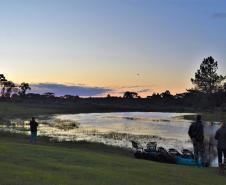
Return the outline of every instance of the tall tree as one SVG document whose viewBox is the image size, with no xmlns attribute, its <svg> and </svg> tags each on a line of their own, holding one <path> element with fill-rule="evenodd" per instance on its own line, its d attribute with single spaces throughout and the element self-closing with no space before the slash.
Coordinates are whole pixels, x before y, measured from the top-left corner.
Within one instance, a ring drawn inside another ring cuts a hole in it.
<svg viewBox="0 0 226 185">
<path fill-rule="evenodd" d="M 226 77 L 217 74 L 218 66 L 218 62 L 214 60 L 215 59 L 211 56 L 209 57 L 204 59 L 200 66 L 200 68 L 195 74 L 195 78 L 193 79 L 192 77 L 191 82 L 195 85 L 195 89 L 205 93 L 213 93 L 217 91 L 220 86 L 221 86 L 223 81 Z"/>
<path fill-rule="evenodd" d="M 19 92 L 20 96 L 25 96 L 25 95 L 27 91 L 27 90 L 31 90 L 31 88 L 29 84 L 30 83 L 26 83 L 25 82 L 21 83 L 20 87 L 19 85 L 20 91 Z"/>
</svg>

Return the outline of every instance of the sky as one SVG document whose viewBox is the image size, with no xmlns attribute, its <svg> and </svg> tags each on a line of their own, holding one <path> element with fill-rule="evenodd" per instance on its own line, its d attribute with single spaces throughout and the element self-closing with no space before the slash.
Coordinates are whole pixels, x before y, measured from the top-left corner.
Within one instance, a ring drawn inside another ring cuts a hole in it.
<svg viewBox="0 0 226 185">
<path fill-rule="evenodd" d="M 69 94 L 84 96 L 103 96 L 107 94 L 120 95 L 126 90 L 139 92 L 142 96 L 150 95 L 154 92 L 161 92 L 169 89 L 173 94 L 183 92 L 192 87 L 190 80 L 198 68 L 204 57 L 212 56 L 218 61 L 220 74 L 226 75 L 226 0 L 220 0 L 0 0 L 0 72 L 6 75 L 7 79 L 19 83 L 24 81 L 32 84 L 33 92 L 43 93 L 47 91 L 54 92 L 58 95 Z"/>
</svg>

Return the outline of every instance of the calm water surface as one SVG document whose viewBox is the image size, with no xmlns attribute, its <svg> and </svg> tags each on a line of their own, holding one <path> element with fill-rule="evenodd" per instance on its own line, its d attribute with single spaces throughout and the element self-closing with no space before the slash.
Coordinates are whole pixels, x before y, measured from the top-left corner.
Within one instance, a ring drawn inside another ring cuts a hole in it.
<svg viewBox="0 0 226 185">
<path fill-rule="evenodd" d="M 188 148 L 192 148 L 187 132 L 190 123 L 191 122 L 183 119 L 183 115 L 188 115 L 185 113 L 173 113 L 143 112 L 127 112 L 123 113 L 101 113 L 56 115 L 48 119 L 39 119 L 40 124 L 39 129 L 39 135 L 49 136 L 59 140 L 84 140 L 94 142 L 99 142 L 111 145 L 114 145 L 122 147 L 131 147 L 130 140 L 136 140 L 140 142 L 144 145 L 150 141 L 157 141 L 159 145 L 168 148 L 173 147 L 179 149 Z M 9 130 L 13 132 L 18 132 L 29 133 L 28 121 L 17 120 L 13 120 L 14 125 L 2 126 L 2 129 Z M 58 125 L 63 124 L 70 124 L 75 122 L 79 127 L 67 129 Z"/>
</svg>

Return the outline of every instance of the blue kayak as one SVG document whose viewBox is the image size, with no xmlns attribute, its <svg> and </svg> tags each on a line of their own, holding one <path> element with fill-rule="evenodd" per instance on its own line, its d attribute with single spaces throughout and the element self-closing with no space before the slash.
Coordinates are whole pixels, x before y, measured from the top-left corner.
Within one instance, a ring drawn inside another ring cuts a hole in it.
<svg viewBox="0 0 226 185">
<path fill-rule="evenodd" d="M 193 159 L 192 158 L 188 158 L 176 157 L 176 164 L 182 165 L 191 166 L 203 167 L 202 162 L 200 160 L 197 162 Z"/>
<path fill-rule="evenodd" d="M 158 147 L 157 149 L 157 143 L 155 142 L 149 142 L 147 145 L 147 149 L 143 149 L 137 142 L 131 140 L 133 148 L 135 149 L 134 156 L 138 159 L 143 159 L 148 160 L 165 163 L 183 165 L 187 166 L 200 167 L 204 167 L 203 163 L 199 160 L 198 162 L 194 160 L 194 155 L 192 151 L 185 149 L 184 149 L 180 152 L 173 148 L 171 148 L 167 150 L 165 148 L 161 147 Z"/>
</svg>

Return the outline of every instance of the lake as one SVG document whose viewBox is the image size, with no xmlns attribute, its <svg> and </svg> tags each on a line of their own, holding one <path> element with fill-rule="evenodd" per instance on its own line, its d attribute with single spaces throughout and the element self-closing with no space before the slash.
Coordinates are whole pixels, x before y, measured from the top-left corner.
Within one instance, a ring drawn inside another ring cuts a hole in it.
<svg viewBox="0 0 226 185">
<path fill-rule="evenodd" d="M 56 115 L 50 118 L 40 118 L 39 135 L 49 136 L 59 140 L 65 140 L 69 141 L 80 140 L 84 140 L 94 142 L 98 142 L 123 147 L 131 147 L 130 140 L 137 140 L 145 145 L 149 141 L 157 141 L 159 145 L 167 148 L 176 147 L 177 149 L 188 148 L 192 147 L 187 133 L 190 121 L 183 119 L 183 115 L 188 115 L 185 113 L 172 113 L 150 112 L 124 112 L 122 113 L 100 113 Z M 12 123 L 7 126 L 2 126 L 2 129 L 18 132 L 27 133 L 29 128 L 28 125 L 28 120 L 13 120 Z M 67 128 L 67 125 L 71 125 L 72 123 L 76 124 L 76 127 Z"/>
</svg>

